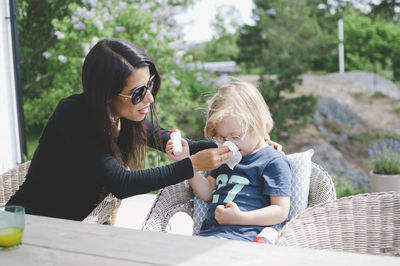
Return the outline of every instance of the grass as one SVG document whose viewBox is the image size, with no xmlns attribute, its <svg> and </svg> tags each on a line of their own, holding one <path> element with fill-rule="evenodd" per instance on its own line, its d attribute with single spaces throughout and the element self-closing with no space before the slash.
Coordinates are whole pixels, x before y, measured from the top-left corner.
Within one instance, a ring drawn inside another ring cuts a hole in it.
<svg viewBox="0 0 400 266">
<path fill-rule="evenodd" d="M 351 92 L 350 94 L 354 99 L 359 100 L 363 98 L 364 97 L 364 93 L 360 92 Z"/>
<path fill-rule="evenodd" d="M 381 92 L 379 91 L 377 91 L 370 97 L 375 98 L 387 98 L 387 96 Z"/>
<path fill-rule="evenodd" d="M 391 112 L 397 115 L 400 115 L 400 107 L 396 107 L 392 109 Z"/>
<path fill-rule="evenodd" d="M 365 143 L 369 145 L 371 142 L 376 140 L 378 141 L 380 140 L 393 138 L 394 139 L 400 141 L 400 135 L 396 134 L 385 134 L 373 133 L 369 131 L 364 132 L 359 134 L 356 134 L 350 137 L 352 139 L 360 142 Z"/>
</svg>

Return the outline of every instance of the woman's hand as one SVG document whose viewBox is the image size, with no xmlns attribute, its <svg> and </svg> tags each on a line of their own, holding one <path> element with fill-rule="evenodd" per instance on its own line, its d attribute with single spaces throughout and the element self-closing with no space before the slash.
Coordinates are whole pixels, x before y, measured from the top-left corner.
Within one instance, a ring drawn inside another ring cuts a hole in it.
<svg viewBox="0 0 400 266">
<path fill-rule="evenodd" d="M 194 172 L 201 171 L 206 171 L 213 170 L 228 162 L 233 153 L 231 152 L 227 146 L 222 146 L 218 148 L 211 148 L 198 152 L 189 158 L 191 159 Z"/>
<path fill-rule="evenodd" d="M 279 152 L 285 155 L 285 154 L 282 150 L 282 145 L 279 144 L 279 143 L 269 140 L 271 139 L 266 139 L 266 143 L 269 145 L 271 145 Z"/>
<path fill-rule="evenodd" d="M 168 140 L 165 150 L 170 160 L 171 159 L 173 161 L 179 161 L 185 158 L 190 156 L 189 146 L 186 140 L 182 138 L 181 139 L 182 148 L 182 152 L 180 155 L 176 156 L 174 155 L 173 150 L 173 144 L 172 140 Z"/>
</svg>

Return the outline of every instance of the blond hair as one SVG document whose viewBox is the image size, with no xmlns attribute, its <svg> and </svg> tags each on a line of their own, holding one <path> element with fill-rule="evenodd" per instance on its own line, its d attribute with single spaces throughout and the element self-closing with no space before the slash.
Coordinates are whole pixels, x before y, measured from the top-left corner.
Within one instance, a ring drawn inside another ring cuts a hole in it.
<svg viewBox="0 0 400 266">
<path fill-rule="evenodd" d="M 232 117 L 237 120 L 239 129 L 245 134 L 249 131 L 258 135 L 263 138 L 269 139 L 269 133 L 273 126 L 273 121 L 268 107 L 263 97 L 257 88 L 253 84 L 238 80 L 233 80 L 219 88 L 216 94 L 208 101 L 207 119 L 204 131 L 205 136 L 207 139 L 211 139 L 216 136 L 216 132 L 215 128 L 216 124 L 225 118 Z"/>
</svg>

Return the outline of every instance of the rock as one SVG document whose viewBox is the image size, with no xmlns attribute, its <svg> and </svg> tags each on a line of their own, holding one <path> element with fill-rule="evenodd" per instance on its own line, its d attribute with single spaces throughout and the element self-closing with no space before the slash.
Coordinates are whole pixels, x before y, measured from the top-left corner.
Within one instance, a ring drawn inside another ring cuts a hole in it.
<svg viewBox="0 0 400 266">
<path fill-rule="evenodd" d="M 328 97 L 319 97 L 316 109 L 316 111 L 329 120 L 332 120 L 339 123 L 354 125 L 358 125 L 362 124 L 362 120 L 358 116 L 358 115 L 351 110 L 348 106 L 340 103 L 337 99 Z"/>
<path fill-rule="evenodd" d="M 346 179 L 351 181 L 352 185 L 356 188 L 364 191 L 368 191 L 369 187 L 369 175 L 350 166 L 347 161 L 344 157 L 342 153 L 338 151 L 335 147 L 326 142 L 304 149 L 313 148 L 314 150 L 314 154 L 312 158 L 313 162 L 314 162 L 322 166 L 332 176 L 336 176 L 345 177 Z"/>
<path fill-rule="evenodd" d="M 356 90 L 367 93 L 372 94 L 379 92 L 385 95 L 394 99 L 400 99 L 400 91 L 394 82 L 393 82 L 378 74 L 364 71 L 350 71 L 342 74 L 336 73 L 326 75 L 331 77 L 343 80 L 353 83 L 353 88 Z"/>
</svg>

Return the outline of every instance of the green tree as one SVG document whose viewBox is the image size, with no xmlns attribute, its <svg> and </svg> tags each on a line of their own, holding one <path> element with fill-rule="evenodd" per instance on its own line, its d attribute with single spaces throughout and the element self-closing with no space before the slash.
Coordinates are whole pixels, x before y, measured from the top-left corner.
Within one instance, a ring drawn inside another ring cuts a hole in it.
<svg viewBox="0 0 400 266">
<path fill-rule="evenodd" d="M 284 0 L 267 1 L 255 0 L 256 9 L 255 16 L 256 25 L 252 26 L 245 25 L 241 30 L 238 45 L 240 49 L 237 60 L 248 68 L 256 68 L 260 77 L 260 89 L 272 112 L 276 126 L 272 133 L 275 137 L 282 138 L 290 136 L 290 131 L 310 121 L 315 105 L 315 100 L 313 96 L 305 96 L 301 98 L 284 97 L 283 92 L 289 93 L 294 91 L 294 85 L 301 82 L 300 75 L 310 69 L 313 61 L 312 55 L 315 47 L 324 45 L 325 38 L 321 38 L 325 33 L 318 23 L 312 8 L 307 0 L 296 1 Z M 270 75 L 276 75 L 275 79 Z"/>
<path fill-rule="evenodd" d="M 396 13 L 396 9 L 400 9 L 400 2 L 396 0 L 382 0 L 378 3 L 372 2 L 370 4 L 371 10 L 370 15 L 375 16 L 377 16 L 391 22 L 399 22 L 400 15 L 398 11 Z"/>
<path fill-rule="evenodd" d="M 393 80 L 400 81 L 400 63 L 398 58 L 400 57 L 400 28 L 397 24 L 385 20 L 378 16 L 372 16 L 364 14 L 353 8 L 348 8 L 344 13 L 345 51 L 346 70 L 363 70 L 382 74 Z"/>
<path fill-rule="evenodd" d="M 69 14 L 68 3 L 76 3 L 80 0 L 72 0 L 67 2 L 63 0 L 17 0 L 17 15 L 20 59 L 21 75 L 21 80 L 23 95 L 25 104 L 25 114 L 27 114 L 26 122 L 27 128 L 32 130 L 35 124 L 36 118 L 40 117 L 40 111 L 30 107 L 30 103 L 32 99 L 39 98 L 42 92 L 51 85 L 53 76 L 47 64 L 47 60 L 43 57 L 42 53 L 57 42 L 57 38 L 54 33 L 55 31 L 52 22 L 55 19 L 60 19 Z"/>
<path fill-rule="evenodd" d="M 176 23 L 174 15 L 182 10 L 186 4 L 191 4 L 194 0 L 161 0 L 157 1 L 143 0 L 122 1 L 118 0 L 84 0 L 80 1 L 70 1 L 63 12 L 58 16 L 53 16 L 46 30 L 46 36 L 50 36 L 51 42 L 43 43 L 41 47 L 38 40 L 32 48 L 38 58 L 36 67 L 32 62 L 32 69 L 25 69 L 26 75 L 31 78 L 29 87 L 35 88 L 34 93 L 24 93 L 24 107 L 26 123 L 29 129 L 36 128 L 40 131 L 44 126 L 59 100 L 72 94 L 81 92 L 81 69 L 84 58 L 91 47 L 100 39 L 111 37 L 125 39 L 141 47 L 155 62 L 162 78 L 162 87 L 157 96 L 158 117 L 161 125 L 167 128 L 179 127 L 185 137 L 198 139 L 203 138 L 203 129 L 205 121 L 203 109 L 205 105 L 206 98 L 215 87 L 216 77 L 201 68 L 188 52 L 188 45 L 183 41 L 181 28 Z M 25 15 L 20 18 L 24 21 L 29 20 L 36 21 L 35 17 L 27 16 L 31 3 L 26 0 L 27 5 L 20 12 Z M 154 166 L 157 157 L 152 152 L 147 166 Z M 28 42 L 22 42 L 21 49 L 30 50 Z M 64 0 L 56 3 L 64 8 Z M 163 163 L 167 159 L 162 157 Z"/>
<path fill-rule="evenodd" d="M 81 91 L 80 73 L 83 59 L 90 48 L 97 40 L 107 37 L 116 37 L 129 40 L 145 50 L 155 61 L 160 70 L 163 80 L 163 89 L 159 92 L 158 103 L 163 106 L 159 110 L 159 117 L 165 127 L 182 125 L 190 137 L 202 137 L 201 130 L 204 118 L 202 112 L 198 112 L 198 106 L 204 105 L 204 96 L 209 90 L 214 81 L 213 77 L 198 67 L 187 52 L 187 46 L 183 41 L 180 28 L 172 17 L 184 7 L 193 4 L 193 0 L 134 1 L 104 0 L 91 1 L 85 0 L 68 2 L 57 0 L 36 1 L 32 0 L 21 0 L 19 7 L 19 34 L 24 37 L 21 42 L 21 57 L 23 61 L 24 107 L 28 128 L 43 127 L 58 101 L 62 98 Z M 32 37 L 32 43 L 27 41 Z"/>
</svg>

